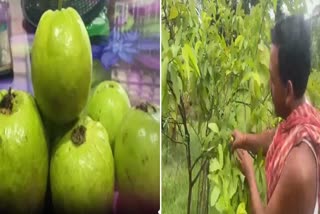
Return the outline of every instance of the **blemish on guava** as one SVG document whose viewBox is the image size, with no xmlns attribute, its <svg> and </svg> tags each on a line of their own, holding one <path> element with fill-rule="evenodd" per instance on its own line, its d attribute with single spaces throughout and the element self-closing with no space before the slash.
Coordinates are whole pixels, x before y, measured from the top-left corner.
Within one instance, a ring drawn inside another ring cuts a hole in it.
<svg viewBox="0 0 320 214">
<path fill-rule="evenodd" d="M 82 125 L 79 126 L 74 129 L 73 130 L 71 135 L 71 139 L 74 144 L 79 145 L 83 144 L 85 142 L 86 134 L 86 127 Z"/>
<path fill-rule="evenodd" d="M 125 144 L 126 139 L 128 136 L 128 132 L 125 132 L 123 136 L 122 143 Z"/>
<path fill-rule="evenodd" d="M 148 156 L 146 156 L 142 159 L 142 163 L 144 166 L 149 159 Z"/>
<path fill-rule="evenodd" d="M 126 174 L 128 179 L 131 184 L 133 184 L 133 182 L 128 172 L 128 169 L 126 169 Z"/>
<path fill-rule="evenodd" d="M 115 87 L 112 83 L 111 85 L 110 83 L 109 88 L 114 88 Z"/>
<path fill-rule="evenodd" d="M 10 87 L 7 94 L 4 96 L 0 103 L 0 113 L 3 114 L 8 115 L 12 113 L 13 107 L 13 99 L 15 98 L 15 94 L 13 93 L 12 92 L 12 88 Z"/>
</svg>

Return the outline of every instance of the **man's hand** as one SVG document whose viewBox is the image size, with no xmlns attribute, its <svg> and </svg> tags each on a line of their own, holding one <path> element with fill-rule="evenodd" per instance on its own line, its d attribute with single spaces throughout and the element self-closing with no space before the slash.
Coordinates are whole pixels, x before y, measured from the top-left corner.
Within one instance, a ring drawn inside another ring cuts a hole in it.
<svg viewBox="0 0 320 214">
<path fill-rule="evenodd" d="M 272 130 L 267 130 L 261 133 L 257 134 L 255 134 L 243 133 L 237 130 L 234 130 L 232 134 L 233 140 L 234 141 L 230 144 L 232 152 L 237 149 L 243 149 L 251 152 L 254 154 L 258 154 L 262 149 L 262 151 L 265 156 L 267 152 L 272 141 L 273 137 L 275 133 L 275 129 L 270 129 Z"/>
<path fill-rule="evenodd" d="M 247 180 L 251 179 L 252 176 L 254 176 L 254 172 L 253 159 L 249 154 L 248 152 L 242 149 L 238 149 L 236 150 L 237 156 L 237 158 L 239 162 L 240 166 L 240 168 L 242 172 L 247 179 Z"/>
<path fill-rule="evenodd" d="M 231 149 L 232 153 L 235 149 L 247 149 L 245 148 L 246 146 L 246 134 L 241 132 L 237 130 L 234 130 L 232 134 L 233 140 L 231 147 Z"/>
</svg>

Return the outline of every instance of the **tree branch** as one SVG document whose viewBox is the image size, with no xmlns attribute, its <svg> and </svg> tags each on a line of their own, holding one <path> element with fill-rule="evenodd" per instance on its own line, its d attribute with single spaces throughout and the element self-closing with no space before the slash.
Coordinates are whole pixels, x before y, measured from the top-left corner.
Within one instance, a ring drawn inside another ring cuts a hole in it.
<svg viewBox="0 0 320 214">
<path fill-rule="evenodd" d="M 191 185 L 193 187 L 199 177 L 201 173 L 201 172 L 207 163 L 208 161 L 208 159 L 206 159 L 201 166 L 201 167 L 197 173 L 194 179 L 192 180 Z"/>
<path fill-rule="evenodd" d="M 186 143 L 178 141 L 172 138 L 168 135 L 166 133 L 162 132 L 163 136 L 164 135 L 170 140 L 175 143 L 184 145 L 185 147 L 186 145 Z"/>
<path fill-rule="evenodd" d="M 214 147 L 211 147 L 211 148 L 204 152 L 196 158 L 193 164 L 191 169 L 193 170 L 193 169 L 196 165 L 199 160 L 206 155 L 211 152 Z"/>
<path fill-rule="evenodd" d="M 251 105 L 250 104 L 242 101 L 236 101 L 238 100 L 234 101 L 235 103 L 242 104 L 249 107 L 250 109 Z"/>
<path fill-rule="evenodd" d="M 166 9 L 164 4 L 162 7 L 162 11 L 163 10 L 165 16 L 164 18 L 166 22 L 167 27 L 168 26 L 170 34 L 170 39 L 173 40 L 174 38 L 174 33 L 172 27 L 169 22 L 167 12 L 166 10 L 167 8 Z M 165 4 L 166 4 L 166 2 L 162 3 Z"/>
</svg>

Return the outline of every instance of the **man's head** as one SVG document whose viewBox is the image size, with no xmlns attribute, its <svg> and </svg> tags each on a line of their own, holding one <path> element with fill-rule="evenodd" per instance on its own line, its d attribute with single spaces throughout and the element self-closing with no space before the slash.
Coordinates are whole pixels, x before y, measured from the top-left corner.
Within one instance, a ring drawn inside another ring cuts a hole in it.
<svg viewBox="0 0 320 214">
<path fill-rule="evenodd" d="M 306 89 L 311 66 L 311 59 L 310 44 L 311 46 L 310 30 L 308 24 L 302 16 L 290 16 L 278 22 L 272 30 L 272 41 L 270 61 L 270 83 L 272 98 L 277 116 L 285 118 L 289 115 L 294 107 L 304 98 L 304 94 Z"/>
</svg>

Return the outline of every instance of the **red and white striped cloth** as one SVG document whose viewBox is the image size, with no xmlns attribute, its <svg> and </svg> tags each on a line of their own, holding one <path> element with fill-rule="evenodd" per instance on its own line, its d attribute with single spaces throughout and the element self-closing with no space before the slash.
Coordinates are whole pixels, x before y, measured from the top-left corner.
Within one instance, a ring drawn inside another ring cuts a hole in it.
<svg viewBox="0 0 320 214">
<path fill-rule="evenodd" d="M 270 200 L 278 182 L 280 177 L 287 157 L 292 148 L 301 142 L 303 139 L 311 142 L 313 147 L 316 152 L 317 157 L 320 161 L 320 113 L 314 107 L 307 103 L 304 103 L 297 107 L 287 118 L 287 119 L 281 122 L 277 129 L 272 143 L 269 148 L 266 158 L 266 163 L 267 193 L 267 197 L 268 201 Z M 318 162 L 318 172 L 320 172 L 320 165 Z M 318 192 L 318 202 L 320 202 L 320 195 Z M 317 175 L 319 179 L 320 175 Z M 318 185 L 320 184 L 318 180 Z"/>
</svg>

